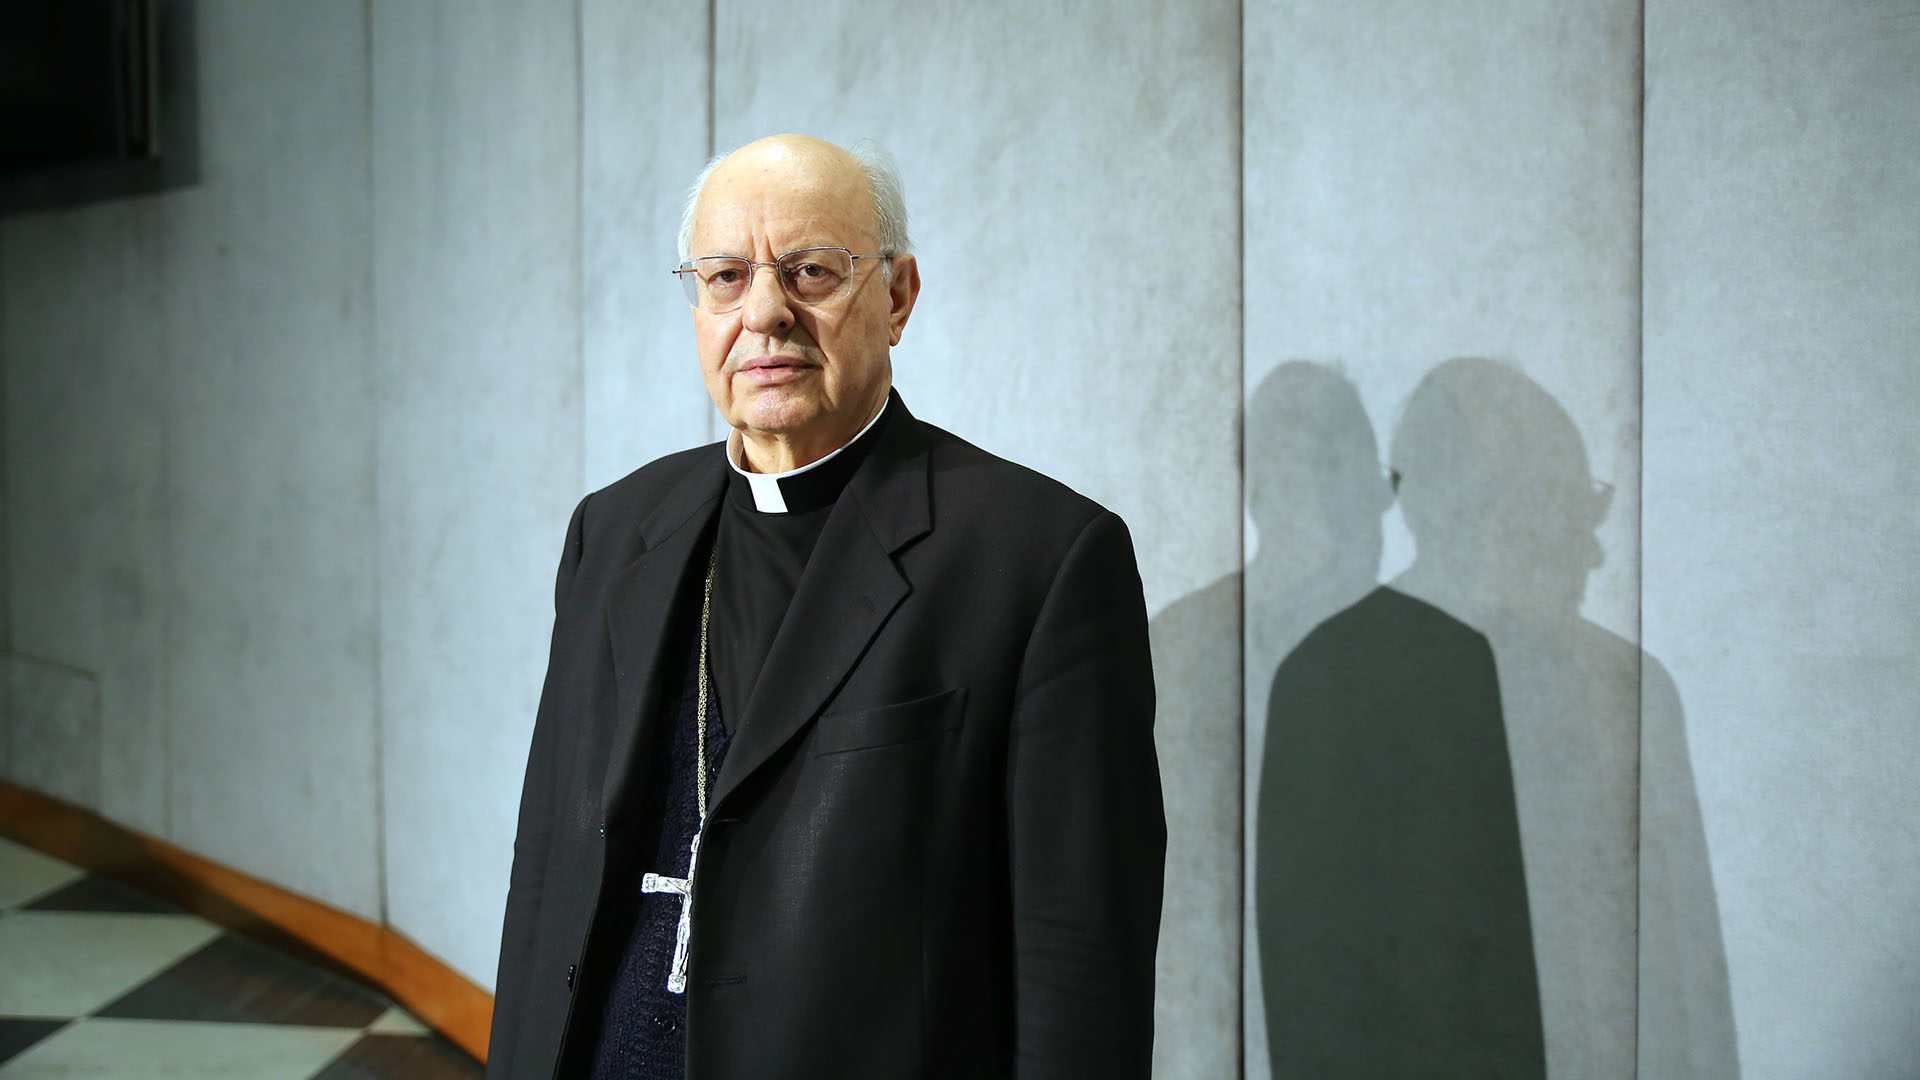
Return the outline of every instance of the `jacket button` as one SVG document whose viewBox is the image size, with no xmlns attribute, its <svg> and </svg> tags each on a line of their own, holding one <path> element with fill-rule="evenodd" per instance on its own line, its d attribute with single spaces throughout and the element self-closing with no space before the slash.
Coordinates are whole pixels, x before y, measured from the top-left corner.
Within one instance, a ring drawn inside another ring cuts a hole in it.
<svg viewBox="0 0 1920 1080">
<path fill-rule="evenodd" d="M 577 967 L 577 965 L 570 964 L 566 973 L 566 985 L 570 990 L 574 985 Z"/>
<path fill-rule="evenodd" d="M 598 827 L 598 835 L 604 838 L 607 834 L 607 826 L 602 822 Z"/>
</svg>

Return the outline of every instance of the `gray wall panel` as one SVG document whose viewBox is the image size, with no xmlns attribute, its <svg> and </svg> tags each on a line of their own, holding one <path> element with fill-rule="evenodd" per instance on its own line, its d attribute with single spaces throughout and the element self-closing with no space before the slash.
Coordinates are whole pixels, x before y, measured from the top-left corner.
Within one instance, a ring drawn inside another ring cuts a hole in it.
<svg viewBox="0 0 1920 1080">
<path fill-rule="evenodd" d="M 594 490 L 655 458 L 717 438 L 716 415 L 698 373 L 689 313 L 678 283 L 667 273 L 677 262 L 676 243 L 683 193 L 708 156 L 706 6 L 675 0 L 581 0 L 581 227 L 586 487 Z"/>
<path fill-rule="evenodd" d="M 8 574 L 13 647 L 22 665 L 53 664 L 98 678 L 100 730 L 54 761 L 20 771 L 27 758 L 9 764 L 9 779 L 71 796 L 108 816 L 154 834 L 167 834 L 165 688 L 166 573 L 165 350 L 160 292 L 164 260 L 158 229 L 161 210 L 153 204 L 121 204 L 10 219 L 0 225 L 5 301 Z M 11 711 L 9 723 L 21 728 L 46 721 L 24 709 Z M 15 730 L 12 742 L 38 741 L 31 733 Z"/>
<path fill-rule="evenodd" d="M 16 654 L 0 656 L 0 690 L 9 727 L 4 730 L 5 751 L 0 761 L 7 779 L 78 806 L 99 807 L 101 799 L 103 725 L 100 704 L 100 678 L 95 674 Z"/>
<path fill-rule="evenodd" d="M 1506 745 L 1487 768 L 1511 775 L 1531 918 L 1495 944 L 1534 953 L 1547 1061 L 1556 1075 L 1625 1076 L 1633 1072 L 1637 678 L 1637 311 L 1639 18 L 1637 4 L 1596 2 L 1547 9 L 1518 4 L 1393 4 L 1361 16 L 1338 4 L 1247 5 L 1245 179 L 1248 512 L 1256 538 L 1246 567 L 1249 911 L 1267 887 L 1281 928 L 1325 896 L 1286 882 L 1285 861 L 1260 866 L 1263 813 L 1298 833 L 1307 813 L 1338 813 L 1326 827 L 1363 831 L 1368 807 L 1307 805 L 1276 789 L 1263 812 L 1258 772 L 1263 761 L 1292 767 L 1357 719 L 1303 710 L 1293 681 L 1284 701 L 1267 700 L 1277 669 L 1315 624 L 1359 597 L 1379 575 L 1492 640 Z M 1269 1070 L 1258 918 L 1249 918 L 1247 1074 Z M 1315 1017 L 1354 978 L 1295 965 L 1276 1003 L 1297 987 Z M 1460 987 L 1413 984 L 1396 973 L 1418 1009 L 1462 1008 Z M 1300 729 L 1287 746 L 1264 745 L 1270 703 Z M 1393 507 L 1375 462 L 1391 461 L 1406 477 Z M 1389 899 L 1336 917 L 1389 919 Z M 1425 936 L 1419 947 L 1449 948 L 1444 927 Z M 1588 490 L 1595 480 L 1614 487 L 1610 508 Z M 1459 356 L 1493 357 L 1501 363 L 1440 365 Z M 1426 783 L 1425 768 L 1407 761 L 1409 786 Z M 1368 625 L 1383 643 L 1408 627 Z M 1381 766 L 1378 752 L 1336 764 Z"/>
<path fill-rule="evenodd" d="M 1920 946 L 1911 919 L 1920 881 L 1914 765 L 1919 760 L 1920 580 L 1920 424 L 1920 306 L 1920 15 L 1907 2 L 1782 0 L 1734 7 L 1682 0 L 1649 5 L 1646 298 L 1646 642 L 1664 658 L 1691 709 L 1672 756 L 1696 771 L 1725 929 L 1743 1071 L 1748 1077 L 1907 1077 L 1920 1068 Z M 1649 747 L 1649 799 L 1660 794 Z M 1649 963 L 1649 978 L 1683 980 Z"/>
<path fill-rule="evenodd" d="M 522 775 L 552 624 L 552 582 L 568 515 L 583 490 L 580 332 L 580 159 L 575 10 L 572 4 L 503 2 L 384 5 L 373 12 L 375 286 L 378 317 L 382 761 L 389 921 L 483 985 L 493 978 Z"/>
<path fill-rule="evenodd" d="M 1157 612 L 1234 568 L 1239 552 L 1235 431 L 1239 360 L 1236 218 L 1237 7 L 1228 3 L 1020 9 L 944 5 L 911 9 L 864 0 L 791 10 L 726 2 L 719 5 L 715 111 L 719 148 L 789 129 L 844 142 L 871 136 L 890 148 L 901 165 L 925 289 L 895 356 L 896 383 L 917 415 L 1065 482 L 1117 511 L 1132 529 L 1150 609 Z M 1168 896 L 1162 931 L 1155 1064 L 1164 1076 L 1228 1076 L 1236 1067 L 1239 717 L 1213 707 L 1194 677 L 1236 653 L 1236 604 L 1197 601 L 1155 627 L 1162 702 L 1156 727 L 1169 817 Z"/>
<path fill-rule="evenodd" d="M 374 762 L 374 594 L 371 322 L 365 255 L 369 242 L 366 28 L 360 8 L 334 5 L 229 3 L 199 5 L 202 184 L 169 199 L 163 227 L 167 257 L 164 328 L 167 351 L 168 769 L 173 840 L 191 850 L 362 915 L 376 918 L 381 910 Z"/>
</svg>

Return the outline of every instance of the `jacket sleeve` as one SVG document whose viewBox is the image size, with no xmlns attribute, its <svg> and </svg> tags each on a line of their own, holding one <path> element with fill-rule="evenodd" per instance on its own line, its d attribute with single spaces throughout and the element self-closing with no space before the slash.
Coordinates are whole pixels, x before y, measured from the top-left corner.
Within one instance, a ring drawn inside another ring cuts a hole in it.
<svg viewBox="0 0 1920 1080">
<path fill-rule="evenodd" d="M 1151 1066 L 1155 957 L 1161 909 L 1166 832 L 1153 732 L 1154 692 L 1145 606 L 1130 536 L 1120 518 L 1104 511 L 1087 525 L 1067 553 L 1043 602 L 1024 655 L 1009 741 L 1008 818 L 1015 973 L 1015 1076 L 1020 1079 L 1100 1077 L 1109 1080 L 1149 1077 Z"/>
<path fill-rule="evenodd" d="M 522 1007 L 531 974 L 529 962 L 540 917 L 557 778 L 554 774 L 553 746 L 557 719 L 551 715 L 555 661 L 552 650 L 558 643 L 560 613 L 580 562 L 584 516 L 589 495 L 576 506 L 568 527 L 555 584 L 555 619 L 547 678 L 536 716 L 523 784 L 495 986 L 494 1007 L 486 1062 L 488 1078 L 502 1078 L 514 1076 Z"/>
</svg>

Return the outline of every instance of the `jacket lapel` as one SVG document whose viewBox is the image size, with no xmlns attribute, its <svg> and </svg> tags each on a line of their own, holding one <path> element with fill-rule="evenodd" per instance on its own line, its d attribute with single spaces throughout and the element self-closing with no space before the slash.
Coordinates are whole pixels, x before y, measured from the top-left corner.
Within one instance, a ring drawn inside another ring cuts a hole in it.
<svg viewBox="0 0 1920 1080">
<path fill-rule="evenodd" d="M 712 545 L 706 540 L 724 489 L 726 467 L 724 451 L 717 446 L 710 455 L 703 455 L 640 526 L 644 552 L 616 577 L 610 589 L 606 616 L 616 682 L 616 709 L 602 794 L 603 822 L 622 804 L 631 778 L 635 747 L 647 723 L 657 722 L 661 697 L 678 689 L 677 673 L 662 671 L 662 651 L 671 634 L 670 619 L 687 609 L 685 593 L 699 589 L 704 578 L 690 573 L 693 563 L 706 557 Z"/>
<path fill-rule="evenodd" d="M 882 625 L 912 589 L 891 556 L 930 529 L 929 480 L 925 431 L 896 395 L 890 407 L 898 410 L 832 510 L 806 566 L 735 734 L 714 789 L 711 805 L 715 808 L 804 728 L 840 686 Z"/>
</svg>

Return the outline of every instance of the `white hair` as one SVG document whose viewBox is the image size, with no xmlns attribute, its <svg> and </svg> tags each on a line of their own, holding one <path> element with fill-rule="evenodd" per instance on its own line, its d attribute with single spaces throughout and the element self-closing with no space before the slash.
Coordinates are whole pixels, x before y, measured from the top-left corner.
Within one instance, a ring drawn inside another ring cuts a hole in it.
<svg viewBox="0 0 1920 1080">
<path fill-rule="evenodd" d="M 909 254 L 908 219 L 899 172 L 892 158 L 884 148 L 872 140 L 862 139 L 846 149 L 858 164 L 874 201 L 877 229 L 878 253 L 889 258 Z M 696 203 L 705 184 L 715 169 L 732 151 L 716 155 L 707 162 L 689 188 L 685 198 L 678 239 L 679 258 L 684 261 L 689 258 Z M 892 265 L 883 262 L 883 271 L 890 281 Z"/>
</svg>

